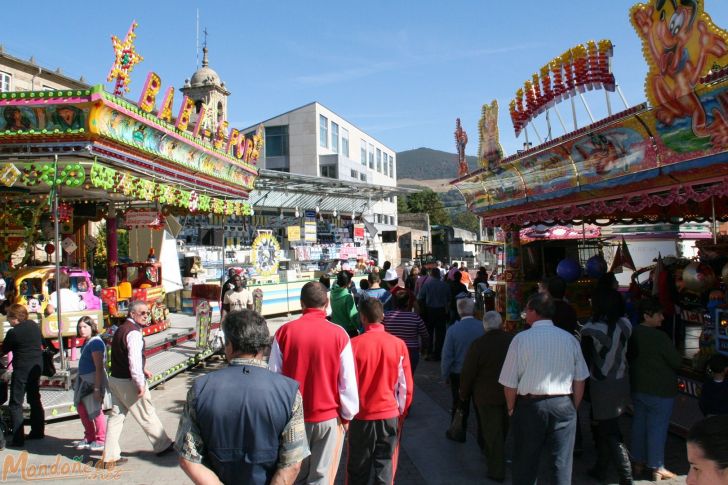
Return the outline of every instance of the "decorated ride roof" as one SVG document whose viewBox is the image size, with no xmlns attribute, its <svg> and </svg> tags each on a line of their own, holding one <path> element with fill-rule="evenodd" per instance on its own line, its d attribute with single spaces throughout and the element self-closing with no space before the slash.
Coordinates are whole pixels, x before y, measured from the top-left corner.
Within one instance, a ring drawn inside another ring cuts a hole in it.
<svg viewBox="0 0 728 485">
<path fill-rule="evenodd" d="M 254 187 L 259 169 L 246 160 L 256 160 L 258 147 L 248 140 L 244 147 L 227 142 L 198 136 L 143 110 L 126 99 L 106 92 L 101 85 L 87 90 L 41 91 L 0 93 L 0 182 L 12 190 L 35 192 L 38 185 L 52 185 L 53 155 L 59 155 L 58 175 L 67 195 L 94 199 L 88 189 L 96 188 L 119 195 L 131 200 L 154 201 L 183 208 L 215 213 L 243 215 L 249 205 L 242 202 Z"/>
<path fill-rule="evenodd" d="M 651 1 L 635 5 L 630 11 L 630 19 L 643 45 L 643 53 L 649 69 L 645 82 L 645 92 L 650 105 L 643 104 L 504 160 L 499 157 L 479 156 L 484 168 L 450 182 L 461 191 L 470 210 L 482 218 L 487 226 L 529 226 L 540 223 L 563 224 L 609 220 L 613 222 L 650 222 L 680 220 L 728 219 L 728 127 L 728 32 L 716 26 L 704 9 L 704 1 L 678 2 Z M 572 97 L 578 90 L 580 76 L 589 84 L 598 73 L 607 74 L 595 48 L 594 63 L 572 53 L 561 58 L 554 72 L 552 63 L 517 93 L 517 100 L 510 106 L 516 132 L 527 125 L 533 117 L 564 97 L 561 88 Z M 484 122 L 487 146 L 497 145 L 497 126 Z"/>
</svg>

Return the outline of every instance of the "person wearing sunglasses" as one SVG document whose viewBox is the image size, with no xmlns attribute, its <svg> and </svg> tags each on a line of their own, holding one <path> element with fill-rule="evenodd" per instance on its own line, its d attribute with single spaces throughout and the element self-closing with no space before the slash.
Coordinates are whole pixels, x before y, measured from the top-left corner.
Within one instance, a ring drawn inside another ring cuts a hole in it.
<svg viewBox="0 0 728 485">
<path fill-rule="evenodd" d="M 129 313 L 127 319 L 114 333 L 111 348 L 111 374 L 109 378 L 109 388 L 111 392 L 113 406 L 107 425 L 107 434 L 102 461 L 105 468 L 112 468 L 129 461 L 122 457 L 119 441 L 127 413 L 130 413 L 146 433 L 158 456 L 163 456 L 173 451 L 173 442 L 165 431 L 153 405 L 146 379 L 153 376 L 145 367 L 144 344 L 141 328 L 147 326 L 150 318 L 150 311 L 146 302 L 137 300 L 129 303 Z"/>
</svg>

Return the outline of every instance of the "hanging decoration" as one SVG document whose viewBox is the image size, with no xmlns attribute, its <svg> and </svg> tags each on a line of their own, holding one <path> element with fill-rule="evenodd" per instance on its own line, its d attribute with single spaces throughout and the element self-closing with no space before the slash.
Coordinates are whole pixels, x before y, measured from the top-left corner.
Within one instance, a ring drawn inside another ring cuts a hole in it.
<svg viewBox="0 0 728 485">
<path fill-rule="evenodd" d="M 125 227 L 129 229 L 140 228 L 146 228 L 154 230 L 160 230 L 164 229 L 166 220 L 164 214 L 159 211 L 150 209 L 131 209 L 124 212 L 123 218 Z"/>
<path fill-rule="evenodd" d="M 134 31 L 138 25 L 136 21 L 133 21 L 129 29 L 123 42 L 114 34 L 111 39 L 115 55 L 115 60 L 108 75 L 107 80 L 110 81 L 115 80 L 114 95 L 119 96 L 129 91 L 130 77 L 131 72 L 137 63 L 142 61 L 143 57 L 138 54 L 135 49 L 134 42 L 136 35 Z"/>
<path fill-rule="evenodd" d="M 60 202 L 58 205 L 58 219 L 59 223 L 63 224 L 71 222 L 73 218 L 74 207 L 71 203 L 65 202 Z M 55 214 L 51 211 L 50 218 L 51 222 L 55 222 Z"/>
</svg>

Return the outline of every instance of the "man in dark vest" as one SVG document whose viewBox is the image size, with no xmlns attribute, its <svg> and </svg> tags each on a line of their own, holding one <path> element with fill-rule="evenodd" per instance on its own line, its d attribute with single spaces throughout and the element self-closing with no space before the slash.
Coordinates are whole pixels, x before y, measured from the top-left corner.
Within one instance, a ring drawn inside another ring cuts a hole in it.
<svg viewBox="0 0 728 485">
<path fill-rule="evenodd" d="M 245 309 L 228 313 L 222 325 L 226 337 L 225 354 L 229 363 L 228 367 L 197 378 L 189 391 L 177 433 L 175 445 L 181 467 L 195 484 L 223 483 L 257 484 L 292 484 L 299 472 L 302 460 L 310 455 L 304 423 L 302 399 L 297 381 L 268 370 L 263 356 L 270 342 L 270 334 L 265 320 L 256 311 Z"/>
<path fill-rule="evenodd" d="M 131 414 L 147 434 L 157 456 L 163 456 L 173 450 L 172 441 L 166 433 L 156 413 L 146 381 L 152 374 L 145 368 L 144 343 L 141 328 L 148 325 L 150 314 L 146 301 L 130 301 L 128 318 L 114 333 L 111 349 L 111 372 L 109 378 L 109 386 L 112 396 L 113 407 L 107 423 L 107 433 L 102 460 L 106 469 L 124 463 L 129 460 L 121 457 L 119 441 L 127 412 Z"/>
</svg>

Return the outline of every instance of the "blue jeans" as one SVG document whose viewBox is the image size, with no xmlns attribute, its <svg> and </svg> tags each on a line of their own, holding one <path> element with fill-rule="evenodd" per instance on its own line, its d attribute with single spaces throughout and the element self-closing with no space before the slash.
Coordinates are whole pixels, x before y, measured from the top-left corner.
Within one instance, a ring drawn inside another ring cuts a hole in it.
<svg viewBox="0 0 728 485">
<path fill-rule="evenodd" d="M 512 470 L 512 480 L 514 485 L 531 485 L 537 483 L 540 456 L 544 447 L 548 448 L 548 455 L 550 462 L 550 483 L 554 485 L 570 485 L 572 480 L 573 453 L 576 429 L 576 412 L 570 395 L 540 399 L 530 400 L 519 396 L 513 417 L 514 447 Z"/>
<path fill-rule="evenodd" d="M 655 469 L 664 467 L 664 452 L 670 420 L 674 403 L 674 397 L 665 398 L 643 393 L 635 392 L 632 397 L 634 408 L 634 415 L 632 427 L 631 453 L 633 461 L 646 464 L 649 468 Z"/>
</svg>

